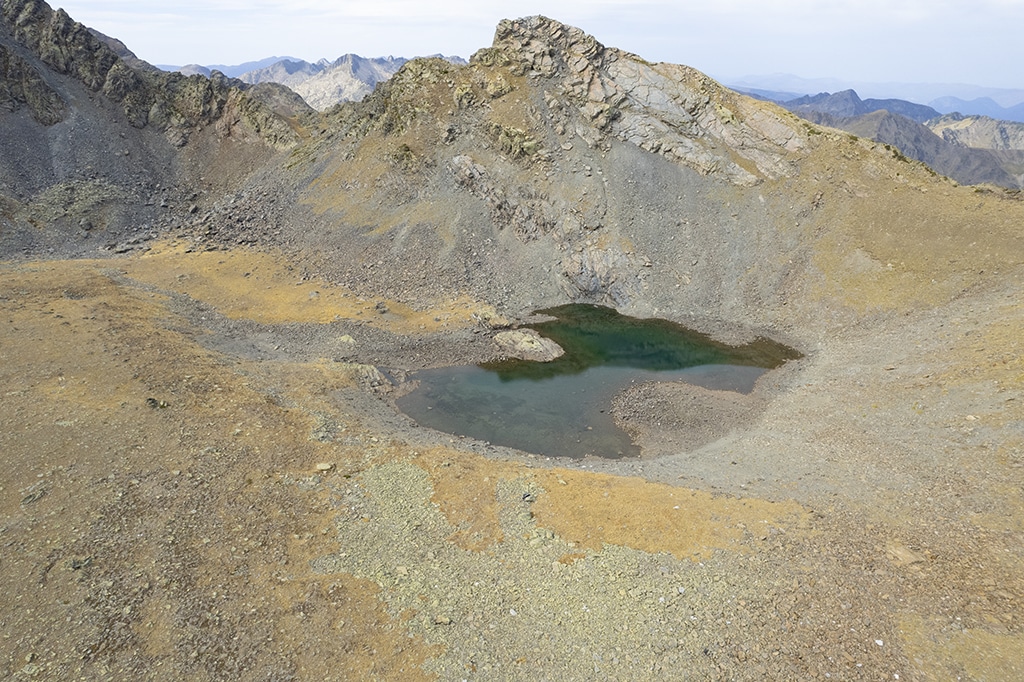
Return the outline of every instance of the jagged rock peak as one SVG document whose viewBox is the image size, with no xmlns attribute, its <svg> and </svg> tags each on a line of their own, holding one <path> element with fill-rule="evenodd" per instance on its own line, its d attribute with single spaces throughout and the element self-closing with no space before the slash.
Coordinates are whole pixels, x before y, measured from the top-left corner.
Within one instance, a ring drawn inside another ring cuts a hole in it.
<svg viewBox="0 0 1024 682">
<path fill-rule="evenodd" d="M 583 31 L 539 15 L 515 20 L 503 20 L 498 24 L 493 45 L 474 54 L 470 63 L 508 68 L 512 74 L 543 80 L 548 108 L 557 109 L 569 104 L 579 112 L 583 125 L 573 124 L 573 132 L 592 146 L 602 146 L 612 136 L 690 167 L 703 174 L 715 174 L 735 184 L 754 185 L 763 179 L 790 175 L 795 170 L 789 155 L 806 147 L 806 133 L 796 119 L 771 106 L 758 103 L 730 91 L 697 70 L 679 65 L 647 62 L 637 55 L 605 46 Z"/>
<path fill-rule="evenodd" d="M 515 20 L 504 19 L 497 26 L 492 48 L 501 52 L 507 57 L 521 62 L 526 68 L 544 76 L 552 76 L 568 67 L 577 71 L 583 70 L 588 62 L 600 65 L 606 55 L 618 55 L 618 50 L 609 50 L 592 36 L 578 28 L 566 25 L 544 16 L 536 15 Z M 473 55 L 477 59 L 486 59 L 486 50 Z"/>
</svg>

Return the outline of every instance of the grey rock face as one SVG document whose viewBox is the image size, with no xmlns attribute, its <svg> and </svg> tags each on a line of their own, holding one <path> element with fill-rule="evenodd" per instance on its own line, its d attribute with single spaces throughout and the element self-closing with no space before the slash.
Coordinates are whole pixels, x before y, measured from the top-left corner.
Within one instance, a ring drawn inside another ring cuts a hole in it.
<svg viewBox="0 0 1024 682">
<path fill-rule="evenodd" d="M 496 225 L 510 228 L 521 241 L 527 242 L 549 233 L 554 229 L 558 219 L 553 206 L 542 197 L 529 197 L 511 193 L 512 188 L 503 188 L 498 180 L 490 176 L 485 168 L 466 155 L 453 157 L 452 170 L 458 184 L 487 202 Z"/>
<path fill-rule="evenodd" d="M 4 46 L 0 44 L 0 106 L 10 111 L 14 111 L 23 106 L 27 106 L 34 120 L 46 126 L 52 125 L 65 119 L 67 111 L 67 105 L 57 92 L 48 86 L 40 73 L 24 60 Z"/>
</svg>

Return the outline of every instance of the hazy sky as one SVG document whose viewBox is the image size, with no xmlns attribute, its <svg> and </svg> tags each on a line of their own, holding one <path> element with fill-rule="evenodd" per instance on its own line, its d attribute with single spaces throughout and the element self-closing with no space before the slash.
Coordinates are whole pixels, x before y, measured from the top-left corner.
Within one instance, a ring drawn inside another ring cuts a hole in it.
<svg viewBox="0 0 1024 682">
<path fill-rule="evenodd" d="M 291 56 L 312 61 L 351 52 L 366 56 L 412 56 L 436 53 L 465 56 L 490 44 L 499 19 L 541 14 L 584 29 L 604 44 L 627 49 L 649 60 L 688 64 L 722 80 L 749 74 L 790 73 L 810 78 L 831 76 L 853 81 L 955 82 L 1024 89 L 1024 0 L 700 0 L 624 2 L 611 0 L 559 0 L 515 2 L 396 0 L 373 0 L 321 2 L 311 0 L 184 0 L 153 2 L 145 0 L 77 0 L 51 3 L 64 9 L 76 20 L 121 40 L 142 59 L 157 64 L 236 64 L 269 56 Z"/>
</svg>

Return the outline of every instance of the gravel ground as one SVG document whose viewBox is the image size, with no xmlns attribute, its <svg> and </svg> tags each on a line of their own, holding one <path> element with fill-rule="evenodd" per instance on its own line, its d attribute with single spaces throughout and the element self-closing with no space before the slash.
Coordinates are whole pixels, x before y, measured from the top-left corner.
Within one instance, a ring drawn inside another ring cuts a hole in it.
<svg viewBox="0 0 1024 682">
<path fill-rule="evenodd" d="M 619 397 L 616 408 L 646 451 L 641 460 L 556 460 L 421 429 L 394 410 L 386 385 L 361 359 L 399 370 L 487 354 L 486 333 L 468 313 L 449 329 L 409 335 L 349 322 L 272 324 L 230 319 L 211 304 L 150 284 L 157 256 L 127 261 L 57 261 L 4 266 L 3 444 L 9 463 L 3 478 L 4 591 L 4 675 L 27 679 L 307 678 L 568 679 L 932 679 L 1012 679 L 1020 668 L 1020 410 L 1021 390 L 985 359 L 1019 323 L 1021 310 L 1010 289 L 983 292 L 946 308 L 859 329 L 762 378 L 749 396 L 680 385 L 644 384 Z M 342 331 L 357 336 L 373 355 L 334 359 L 330 351 Z M 986 308 L 1001 314 L 997 325 L 971 315 Z"/>
</svg>

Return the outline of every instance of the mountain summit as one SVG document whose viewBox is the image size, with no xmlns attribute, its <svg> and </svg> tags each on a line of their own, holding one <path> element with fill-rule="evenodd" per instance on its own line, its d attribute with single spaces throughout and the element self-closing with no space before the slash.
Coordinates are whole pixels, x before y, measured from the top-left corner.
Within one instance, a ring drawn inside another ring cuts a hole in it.
<svg viewBox="0 0 1024 682">
<path fill-rule="evenodd" d="M 936 225 L 947 225 L 950 247 L 960 239 L 932 196 L 908 213 L 904 196 L 891 193 L 891 183 L 960 194 L 923 165 L 910 162 L 884 145 L 811 124 L 774 105 L 741 96 L 686 66 L 648 63 L 635 55 L 604 46 L 586 33 L 542 16 L 500 22 L 492 46 L 478 51 L 463 68 L 436 59 L 409 62 L 363 102 L 342 108 L 328 116 L 333 131 L 310 146 L 309 161 L 293 167 L 309 188 L 303 195 L 324 229 L 296 232 L 293 237 L 318 252 L 327 234 L 359 247 L 334 256 L 324 266 L 349 281 L 370 280 L 373 288 L 398 296 L 453 282 L 466 291 L 495 292 L 510 307 L 564 299 L 603 302 L 646 315 L 678 305 L 720 319 L 761 319 L 767 326 L 784 305 L 787 318 L 811 300 L 795 291 L 828 290 L 832 313 L 824 317 L 805 309 L 822 331 L 843 317 L 838 311 L 878 296 L 877 286 L 834 297 L 839 282 L 863 281 L 845 270 L 856 263 L 830 256 L 834 242 L 871 244 L 895 220 L 902 229 L 882 241 L 903 255 L 865 250 L 866 257 L 896 289 L 925 284 L 936 261 L 911 255 L 920 240 L 934 241 Z M 419 271 L 409 271 L 395 255 L 396 244 L 418 255 Z M 899 276 L 883 267 L 889 262 L 919 263 Z M 823 278 L 815 271 L 822 257 L 839 270 Z M 424 289 L 417 279 L 423 271 L 441 273 Z"/>
<path fill-rule="evenodd" d="M 576 107 L 586 124 L 574 130 L 592 146 L 609 135 L 684 163 L 702 172 L 718 171 L 741 185 L 755 182 L 756 176 L 742 166 L 753 164 L 761 176 L 773 177 L 789 173 L 781 152 L 798 150 L 802 145 L 799 134 L 785 120 L 759 110 L 746 98 L 737 97 L 709 78 L 689 67 L 666 64 L 648 64 L 638 56 L 605 47 L 583 31 L 540 16 L 514 21 L 502 21 L 497 28 L 493 47 L 476 53 L 471 61 L 486 65 L 510 65 L 513 74 L 528 74 L 558 81 L 550 94 L 559 102 Z M 746 162 L 731 159 L 735 154 Z"/>
</svg>

